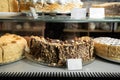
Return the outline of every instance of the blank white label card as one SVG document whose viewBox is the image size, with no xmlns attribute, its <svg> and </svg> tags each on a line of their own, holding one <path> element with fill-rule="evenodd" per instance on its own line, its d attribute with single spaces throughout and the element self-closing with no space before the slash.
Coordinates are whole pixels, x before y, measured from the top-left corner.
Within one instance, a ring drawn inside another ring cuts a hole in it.
<svg viewBox="0 0 120 80">
<path fill-rule="evenodd" d="M 74 19 L 82 19 L 86 18 L 86 8 L 74 8 L 73 10 L 72 8 L 71 14 L 71 18 Z"/>
<path fill-rule="evenodd" d="M 67 59 L 67 66 L 68 70 L 81 70 L 82 68 L 82 59 Z"/>
<path fill-rule="evenodd" d="M 90 12 L 89 17 L 90 18 L 104 18 L 105 16 L 105 9 L 103 8 L 90 8 L 89 14 Z"/>
</svg>

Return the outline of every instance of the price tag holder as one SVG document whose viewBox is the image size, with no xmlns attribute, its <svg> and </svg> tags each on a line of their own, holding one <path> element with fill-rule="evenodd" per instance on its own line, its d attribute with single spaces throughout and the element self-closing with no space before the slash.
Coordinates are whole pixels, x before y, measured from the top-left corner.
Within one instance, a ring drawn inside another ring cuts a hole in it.
<svg viewBox="0 0 120 80">
<path fill-rule="evenodd" d="M 105 16 L 105 9 L 103 8 L 90 8 L 90 12 L 88 13 L 90 13 L 89 18 L 104 18 Z"/>
<path fill-rule="evenodd" d="M 38 18 L 38 14 L 36 14 L 36 12 L 34 8 L 32 7 L 30 7 L 31 12 L 34 19 Z"/>
<path fill-rule="evenodd" d="M 82 68 L 82 59 L 67 59 L 67 66 L 68 70 L 81 70 Z"/>
<path fill-rule="evenodd" d="M 86 8 L 74 8 L 73 10 L 72 8 L 71 14 L 71 18 L 74 19 L 85 19 L 86 17 L 86 11 L 87 13 Z"/>
</svg>

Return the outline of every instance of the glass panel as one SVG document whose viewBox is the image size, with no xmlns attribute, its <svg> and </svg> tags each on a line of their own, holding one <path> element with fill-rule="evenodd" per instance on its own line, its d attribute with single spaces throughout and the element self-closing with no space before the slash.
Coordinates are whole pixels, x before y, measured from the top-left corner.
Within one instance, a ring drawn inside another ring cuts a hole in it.
<svg viewBox="0 0 120 80">
<path fill-rule="evenodd" d="M 31 17 L 24 17 L 20 16 L 18 17 L 2 17 L 0 18 L 0 22 L 6 21 L 19 22 L 32 21 L 39 21 L 52 22 L 65 22 L 63 23 L 68 22 L 72 22 L 70 23 L 74 22 L 78 22 L 82 23 L 87 22 L 120 22 L 120 17 L 116 17 L 110 18 L 108 17 L 100 19 L 92 19 L 88 18 L 84 19 L 71 19 L 71 17 L 69 16 L 40 16 L 36 19 L 34 19 Z"/>
</svg>

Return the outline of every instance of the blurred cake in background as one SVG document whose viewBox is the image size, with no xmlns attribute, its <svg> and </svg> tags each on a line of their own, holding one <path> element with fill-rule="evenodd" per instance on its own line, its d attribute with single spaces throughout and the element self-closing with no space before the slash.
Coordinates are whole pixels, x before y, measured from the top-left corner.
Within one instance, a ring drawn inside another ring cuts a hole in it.
<svg viewBox="0 0 120 80">
<path fill-rule="evenodd" d="M 92 7 L 95 8 L 105 8 L 105 16 L 110 17 L 116 17 L 120 16 L 120 2 L 108 2 L 110 3 L 97 4 L 93 4 Z"/>
<path fill-rule="evenodd" d="M 18 12 L 19 10 L 18 1 L 16 0 L 0 0 L 0 12 Z"/>
<path fill-rule="evenodd" d="M 52 12 L 61 13 L 65 13 L 69 12 L 74 8 L 82 8 L 83 2 L 82 2 L 79 0 L 49 0 L 43 1 L 42 0 L 38 1 L 35 5 L 35 8 L 37 12 Z"/>
<path fill-rule="evenodd" d="M 20 12 L 29 12 L 30 11 L 30 7 L 34 7 L 34 5 L 32 1 L 30 0 L 20 0 L 19 4 L 20 6 Z"/>
</svg>

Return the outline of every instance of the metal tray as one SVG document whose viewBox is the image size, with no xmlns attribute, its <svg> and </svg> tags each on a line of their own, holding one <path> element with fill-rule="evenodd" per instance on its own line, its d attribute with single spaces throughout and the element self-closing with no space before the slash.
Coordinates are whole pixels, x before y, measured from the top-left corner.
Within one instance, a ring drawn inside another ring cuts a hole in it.
<svg viewBox="0 0 120 80">
<path fill-rule="evenodd" d="M 0 12 L 0 17 L 5 17 L 8 16 L 6 17 L 18 16 L 22 14 L 19 12 Z"/>
<path fill-rule="evenodd" d="M 35 60 L 35 58 L 31 55 L 27 53 L 25 53 L 25 57 L 29 60 L 38 64 L 39 64 L 51 67 L 60 67 L 58 68 L 62 67 L 60 68 L 67 67 L 65 66 L 57 65 L 46 63 L 42 61 L 39 61 Z M 83 66 L 87 65 L 91 63 L 95 60 L 95 57 L 92 57 L 94 58 L 88 61 L 84 62 L 83 61 Z"/>
<path fill-rule="evenodd" d="M 109 17 L 104 17 L 107 19 L 120 19 L 120 16 L 111 16 Z"/>
<path fill-rule="evenodd" d="M 35 12 L 38 14 L 69 14 L 72 13 L 67 11 L 65 12 L 59 12 L 61 11 L 55 12 L 44 12 L 40 11 L 42 12 Z"/>
<path fill-rule="evenodd" d="M 96 54 L 96 55 L 106 60 L 118 63 L 120 63 L 120 59 L 119 59 L 108 57 L 103 56 L 97 53 Z"/>
</svg>

